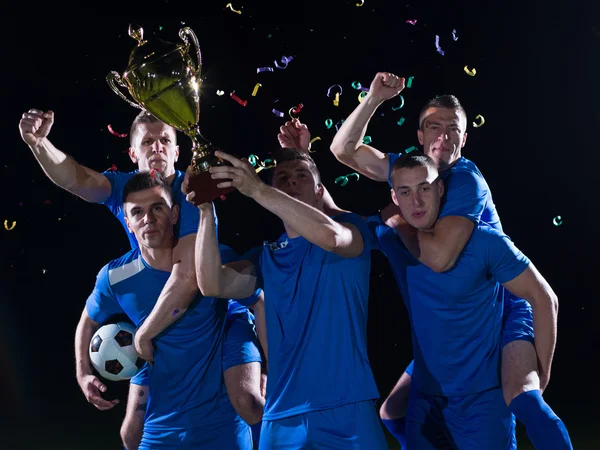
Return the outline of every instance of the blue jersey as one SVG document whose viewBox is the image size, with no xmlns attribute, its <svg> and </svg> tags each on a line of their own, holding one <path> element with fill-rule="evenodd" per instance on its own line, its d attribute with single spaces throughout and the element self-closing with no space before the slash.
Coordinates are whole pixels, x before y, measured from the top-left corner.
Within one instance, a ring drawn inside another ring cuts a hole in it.
<svg viewBox="0 0 600 450">
<path fill-rule="evenodd" d="M 266 402 L 263 419 L 276 420 L 313 411 L 323 410 L 361 401 L 375 399 L 379 396 L 367 355 L 366 332 L 372 239 L 366 221 L 354 214 L 346 213 L 333 218 L 339 222 L 346 222 L 355 226 L 361 233 L 365 242 L 363 252 L 355 258 L 345 258 L 316 246 L 302 237 L 289 239 L 285 233 L 274 243 L 266 244 L 249 258 L 256 264 L 260 286 L 264 289 L 269 353 L 269 371 Z"/>
<path fill-rule="evenodd" d="M 181 238 L 191 234 L 196 234 L 198 229 L 199 221 L 199 209 L 186 200 L 181 188 L 185 174 L 180 171 L 176 171 L 174 180 L 171 186 L 173 193 L 174 203 L 180 206 L 179 219 L 174 231 L 176 237 Z M 125 220 L 122 201 L 124 188 L 127 183 L 138 171 L 124 172 L 106 171 L 102 173 L 109 181 L 111 185 L 111 195 L 103 202 L 118 219 L 121 223 L 126 232 L 130 242 L 131 248 L 134 249 L 138 247 L 138 243 L 134 234 L 128 230 Z"/>
<path fill-rule="evenodd" d="M 425 394 L 447 396 L 475 394 L 500 385 L 500 360 L 504 290 L 501 284 L 510 281 L 522 273 L 529 266 L 529 261 L 503 233 L 484 224 L 477 225 L 453 268 L 443 273 L 436 273 L 413 257 L 404 246 L 394 230 L 384 224 L 380 215 L 369 217 L 369 223 L 381 249 L 389 260 L 410 316 L 415 363 L 413 385 Z"/>
<path fill-rule="evenodd" d="M 459 216 L 468 218 L 477 224 L 481 221 L 502 232 L 501 223 L 488 185 L 483 176 L 475 164 L 462 156 L 451 168 L 440 172 L 440 177 L 444 181 L 445 189 L 442 200 L 439 218 L 450 216 Z M 391 177 L 391 170 L 394 163 L 401 155 L 400 153 L 388 153 L 389 167 L 389 177 Z M 388 178 L 389 183 L 391 187 L 391 179 Z"/>
<path fill-rule="evenodd" d="M 150 393 L 144 426 L 146 431 L 152 432 L 202 427 L 213 428 L 238 420 L 222 381 L 222 352 L 225 320 L 227 312 L 227 301 L 213 298 L 203 298 L 200 293 L 180 319 L 155 338 L 154 364 L 150 372 L 149 385 Z M 97 276 L 96 285 L 86 304 L 87 312 L 92 320 L 103 323 L 113 315 L 125 313 L 138 328 L 152 310 L 170 274 L 150 267 L 143 259 L 139 249 L 135 249 L 103 267 Z"/>
</svg>

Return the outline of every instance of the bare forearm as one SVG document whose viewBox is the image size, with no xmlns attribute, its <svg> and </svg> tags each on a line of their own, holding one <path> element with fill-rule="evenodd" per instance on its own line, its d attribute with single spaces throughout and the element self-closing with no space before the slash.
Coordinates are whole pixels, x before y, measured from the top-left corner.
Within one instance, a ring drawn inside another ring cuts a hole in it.
<svg viewBox="0 0 600 450">
<path fill-rule="evenodd" d="M 90 320 L 81 320 L 78 325 L 76 330 L 75 341 L 76 377 L 79 378 L 83 376 L 93 374 L 92 366 L 89 354 L 89 348 L 92 337 L 99 327 L 99 325 Z"/>
<path fill-rule="evenodd" d="M 216 236 L 216 225 L 212 208 L 201 208 L 199 228 L 196 241 L 195 252 L 195 268 L 198 286 L 203 295 L 208 296 L 218 296 L 221 291 L 222 277 L 222 265 L 220 253 Z"/>
<path fill-rule="evenodd" d="M 286 194 L 279 190 L 267 185 L 262 185 L 253 198 L 259 204 L 276 215 L 291 227 L 299 234 L 312 243 L 328 251 L 333 251 L 338 245 L 337 239 L 341 231 L 342 227 L 336 222 L 317 209 Z"/>
<path fill-rule="evenodd" d="M 33 154 L 47 176 L 51 181 L 64 189 L 68 189 L 75 185 L 77 178 L 78 163 L 53 145 L 47 138 L 44 138 L 39 145 L 34 147 L 30 146 Z"/>
<path fill-rule="evenodd" d="M 370 120 L 377 108 L 381 105 L 381 101 L 373 99 L 369 94 L 363 100 L 348 117 L 339 129 L 334 138 L 331 145 L 331 149 L 337 159 L 342 160 L 345 158 L 354 158 L 358 148 L 362 143 Z"/>
<path fill-rule="evenodd" d="M 547 295 L 547 297 L 532 303 L 533 307 L 533 319 L 534 325 L 535 345 L 541 371 L 546 374 L 550 373 L 556 342 L 557 336 L 557 325 L 558 301 L 554 295 Z"/>
<path fill-rule="evenodd" d="M 153 339 L 173 323 L 178 320 L 187 309 L 198 293 L 198 289 L 194 278 L 186 275 L 186 271 L 184 266 L 181 262 L 174 265 L 170 276 L 162 291 L 156 304 L 141 328 L 141 332 L 148 338 Z"/>
</svg>

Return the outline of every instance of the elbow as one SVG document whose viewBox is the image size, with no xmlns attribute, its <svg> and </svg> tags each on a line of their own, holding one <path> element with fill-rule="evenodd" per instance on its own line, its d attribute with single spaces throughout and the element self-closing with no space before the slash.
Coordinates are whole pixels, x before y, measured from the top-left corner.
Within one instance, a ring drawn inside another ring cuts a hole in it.
<svg viewBox="0 0 600 450">
<path fill-rule="evenodd" d="M 554 293 L 553 292 L 550 296 L 551 307 L 553 312 L 553 314 L 556 318 L 558 315 L 558 313 L 559 303 L 557 295 Z"/>
</svg>

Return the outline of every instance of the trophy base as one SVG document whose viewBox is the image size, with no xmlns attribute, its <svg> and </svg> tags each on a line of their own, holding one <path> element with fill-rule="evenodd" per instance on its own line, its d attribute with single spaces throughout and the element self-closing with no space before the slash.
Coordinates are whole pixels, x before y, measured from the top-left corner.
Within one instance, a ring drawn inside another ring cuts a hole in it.
<svg viewBox="0 0 600 450">
<path fill-rule="evenodd" d="M 233 192 L 234 188 L 218 188 L 217 184 L 227 180 L 219 180 L 211 178 L 211 173 L 207 171 L 205 172 L 201 172 L 191 175 L 189 179 L 188 192 L 194 192 L 194 197 L 193 204 L 197 206 L 203 203 L 211 202 L 223 195 Z"/>
</svg>

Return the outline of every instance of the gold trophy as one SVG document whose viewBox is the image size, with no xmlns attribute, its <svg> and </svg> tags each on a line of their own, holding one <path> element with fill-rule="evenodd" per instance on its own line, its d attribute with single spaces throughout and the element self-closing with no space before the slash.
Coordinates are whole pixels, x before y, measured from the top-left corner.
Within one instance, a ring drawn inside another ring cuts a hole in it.
<svg viewBox="0 0 600 450">
<path fill-rule="evenodd" d="M 123 74 L 112 71 L 107 75 L 107 81 L 112 90 L 121 98 L 134 107 L 146 111 L 165 123 L 186 134 L 192 141 L 192 173 L 190 177 L 188 191 L 195 193 L 194 201 L 196 205 L 211 201 L 233 190 L 232 188 L 221 189 L 216 186 L 220 180 L 213 180 L 208 168 L 229 163 L 215 156 L 214 151 L 219 149 L 201 135 L 199 128 L 200 96 L 202 57 L 196 34 L 188 27 L 182 28 L 178 33 L 183 43 L 172 43 L 160 39 L 144 40 L 142 27 L 129 25 L 128 35 L 137 40 L 137 45 L 131 52 L 127 68 Z M 134 101 L 128 99 L 114 83 L 128 90 Z M 195 60 L 190 54 L 190 44 L 194 44 Z"/>
</svg>

